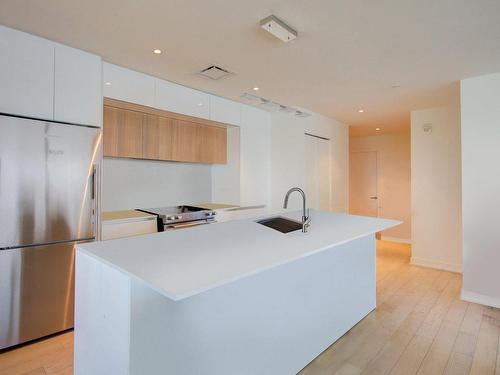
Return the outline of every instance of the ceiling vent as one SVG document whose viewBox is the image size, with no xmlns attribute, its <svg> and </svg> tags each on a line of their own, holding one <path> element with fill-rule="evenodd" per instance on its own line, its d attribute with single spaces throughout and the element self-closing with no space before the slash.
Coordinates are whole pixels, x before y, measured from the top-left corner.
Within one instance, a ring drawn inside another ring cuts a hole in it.
<svg viewBox="0 0 500 375">
<path fill-rule="evenodd" d="M 198 74 L 207 78 L 209 78 L 213 80 L 218 80 L 231 75 L 233 74 L 225 69 L 215 65 L 212 65 L 200 71 Z"/>
<path fill-rule="evenodd" d="M 296 38 L 298 34 L 295 30 L 282 21 L 274 15 L 271 15 L 260 21 L 260 26 L 265 30 L 284 42 L 288 42 Z"/>
</svg>

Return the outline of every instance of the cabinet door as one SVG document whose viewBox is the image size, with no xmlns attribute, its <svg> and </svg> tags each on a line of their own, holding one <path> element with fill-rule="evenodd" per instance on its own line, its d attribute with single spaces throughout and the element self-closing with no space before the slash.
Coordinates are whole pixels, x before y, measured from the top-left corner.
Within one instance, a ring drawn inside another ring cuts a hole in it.
<svg viewBox="0 0 500 375">
<path fill-rule="evenodd" d="M 147 106 L 154 107 L 155 103 L 155 79 L 151 76 L 147 75 L 115 65 L 104 62 L 103 65 L 103 93 L 105 97 L 116 99 Z"/>
<path fill-rule="evenodd" d="M 210 118 L 211 120 L 223 123 L 235 125 L 239 126 L 241 122 L 241 104 L 230 100 L 213 95 L 210 95 Z"/>
<path fill-rule="evenodd" d="M 0 112 L 50 120 L 53 118 L 54 84 L 54 43 L 40 38 L 2 26 L 0 26 Z"/>
<path fill-rule="evenodd" d="M 158 116 L 154 115 L 145 114 L 143 117 L 142 132 L 142 158 L 147 159 L 159 159 L 159 125 Z"/>
<path fill-rule="evenodd" d="M 225 128 L 215 126 L 203 125 L 199 124 L 198 127 L 199 148 L 200 146 L 199 155 L 199 162 L 203 163 L 218 164 L 222 164 L 226 163 L 227 136 L 227 132 Z"/>
<path fill-rule="evenodd" d="M 200 158 L 199 156 L 200 144 L 198 134 L 198 124 L 180 120 L 173 120 L 172 139 L 172 152 L 173 160 L 188 162 L 198 162 Z"/>
<path fill-rule="evenodd" d="M 57 44 L 55 48 L 55 88 L 54 119 L 58 121 L 88 125 L 101 126 L 102 118 L 102 80 L 101 76 L 102 66 L 100 57 L 72 48 Z"/>
<path fill-rule="evenodd" d="M 208 94 L 179 85 L 158 79 L 156 82 L 156 107 L 168 111 L 201 118 L 209 119 L 210 115 L 210 102 Z"/>
<path fill-rule="evenodd" d="M 103 132 L 104 156 L 142 158 L 143 152 L 142 127 L 144 119 L 144 114 L 137 112 L 109 107 L 104 107 L 104 125 Z"/>
<path fill-rule="evenodd" d="M 161 160 L 173 160 L 173 120 L 169 118 L 162 117 L 158 117 L 158 149 L 159 147 L 158 158 Z"/>
<path fill-rule="evenodd" d="M 270 116 L 268 112 L 252 107 L 246 105 L 242 105 L 242 121 L 240 129 L 240 186 L 241 190 L 240 199 L 240 205 L 247 206 L 267 204 L 269 193 L 269 132 Z"/>
</svg>

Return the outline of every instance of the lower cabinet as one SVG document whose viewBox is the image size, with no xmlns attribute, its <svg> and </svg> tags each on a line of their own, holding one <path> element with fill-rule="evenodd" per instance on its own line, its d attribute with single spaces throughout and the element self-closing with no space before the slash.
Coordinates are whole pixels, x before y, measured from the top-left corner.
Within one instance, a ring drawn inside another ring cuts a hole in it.
<svg viewBox="0 0 500 375">
<path fill-rule="evenodd" d="M 103 221 L 101 239 L 105 240 L 128 237 L 157 232 L 157 223 L 155 217 L 151 217 L 137 220 Z"/>
<path fill-rule="evenodd" d="M 169 117 L 168 113 L 156 110 L 151 113 L 105 105 L 104 110 L 103 138 L 104 148 L 104 156 L 174 161 L 213 164 L 225 164 L 227 159 L 227 129 L 222 125 L 204 123 L 203 120 L 181 115 Z"/>
</svg>

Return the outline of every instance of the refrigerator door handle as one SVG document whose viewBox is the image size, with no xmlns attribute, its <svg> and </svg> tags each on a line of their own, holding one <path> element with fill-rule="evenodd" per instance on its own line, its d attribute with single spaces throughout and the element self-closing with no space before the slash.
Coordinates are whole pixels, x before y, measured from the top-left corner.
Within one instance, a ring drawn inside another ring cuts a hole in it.
<svg viewBox="0 0 500 375">
<path fill-rule="evenodd" d="M 75 242 L 77 242 L 94 241 L 95 239 L 94 235 L 93 237 L 88 237 L 75 239 L 65 240 L 59 240 L 40 243 L 20 245 L 1 247 L 0 246 L 0 251 L 6 250 L 10 250 L 24 248 L 43 246 L 66 243 Z"/>
<path fill-rule="evenodd" d="M 92 168 L 91 179 L 91 199 L 95 199 L 96 183 L 96 167 L 95 164 Z"/>
</svg>

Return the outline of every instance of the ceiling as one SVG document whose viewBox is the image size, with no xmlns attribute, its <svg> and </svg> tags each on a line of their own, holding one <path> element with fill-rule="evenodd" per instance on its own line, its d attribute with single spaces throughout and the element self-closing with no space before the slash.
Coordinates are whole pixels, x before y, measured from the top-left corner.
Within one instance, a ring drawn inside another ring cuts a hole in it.
<svg viewBox="0 0 500 375">
<path fill-rule="evenodd" d="M 446 104 L 457 100 L 459 93 L 457 81 L 463 78 L 500 71 L 500 0 L 390 0 L 378 1 L 354 0 L 251 0 L 140 0 L 0 0 L 0 23 L 100 55 L 104 60 L 212 93 L 242 101 L 241 95 L 258 85 L 258 95 L 286 105 L 297 106 L 331 117 L 362 130 L 378 127 L 391 132 L 409 126 L 410 110 Z M 298 39 L 285 44 L 259 27 L 259 20 L 271 14 L 276 15 L 298 31 Z M 196 71 L 215 63 L 234 73 L 231 77 L 214 81 L 196 75 Z M 151 53 L 156 48 L 163 50 L 161 56 Z"/>
</svg>

